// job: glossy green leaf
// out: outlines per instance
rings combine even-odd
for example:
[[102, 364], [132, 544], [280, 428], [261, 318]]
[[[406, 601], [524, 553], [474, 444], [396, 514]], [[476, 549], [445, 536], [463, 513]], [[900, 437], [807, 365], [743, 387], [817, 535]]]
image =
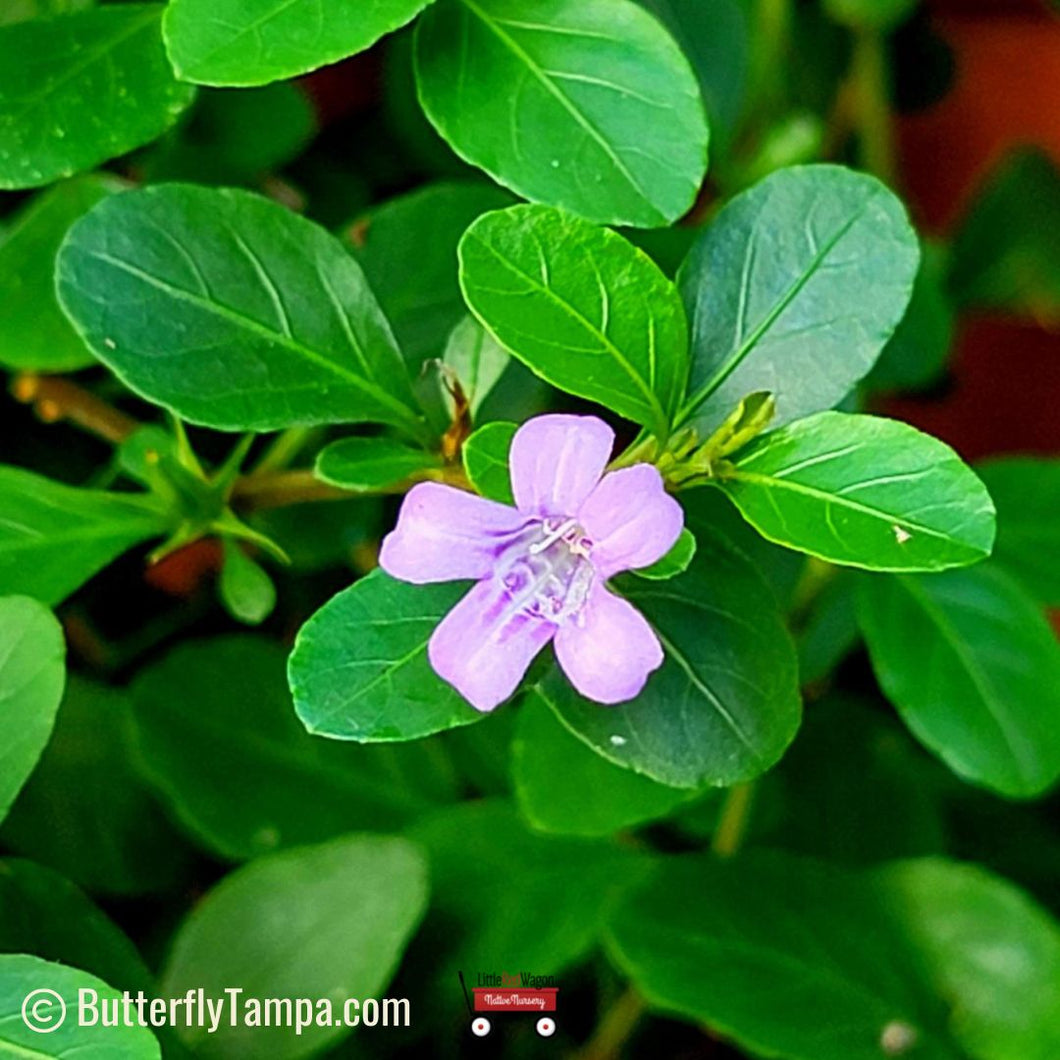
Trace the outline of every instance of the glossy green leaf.
[[522, 816], [536, 829], [557, 834], [603, 836], [662, 817], [690, 798], [689, 791], [668, 787], [609, 762], [576, 737], [555, 717], [537, 691], [531, 693], [519, 710], [511, 771]]
[[126, 4], [97, 7], [52, 20], [44, 19], [0, 27], [0, 185], [1, 189], [39, 186], [93, 167], [107, 159], [123, 154], [160, 136], [190, 103], [195, 89], [176, 80], [166, 59], [160, 35], [161, 4]]
[[629, 0], [438, 0], [419, 21], [416, 39], [416, 73], [420, 100], [433, 125], [460, 155], [527, 199], [567, 208], [593, 221], [651, 227], [673, 222], [691, 207], [706, 169], [708, 130], [696, 78], [676, 43], [650, 15]]
[[175, 70], [182, 79], [208, 85], [249, 86], [265, 84], [302, 74], [367, 49], [378, 39], [410, 21], [431, 0], [374, 0], [369, 4], [347, 0], [321, 8], [310, 0], [175, 0], [168, 6], [164, 26], [166, 49]]
[[[443, 358], [445, 368], [459, 386], [473, 420], [483, 403], [500, 379], [510, 362], [509, 354], [472, 316], [465, 316], [450, 332]], [[450, 406], [454, 402], [450, 395]]]
[[597, 943], [607, 913], [624, 890], [644, 877], [647, 861], [643, 854], [608, 842], [531, 833], [512, 806], [500, 800], [479, 800], [441, 811], [417, 824], [409, 833], [429, 851], [432, 886], [431, 915], [425, 926], [425, 935], [433, 941], [432, 962], [437, 969], [433, 991], [454, 991], [459, 1004], [458, 970], [505, 970], [557, 975], [590, 952]]
[[1060, 554], [1060, 460], [1025, 457], [1007, 457], [990, 460], [976, 468], [990, 494], [998, 511], [998, 535], [993, 555], [999, 564], [1020, 581], [1026, 591], [1042, 603], [1053, 607], [1060, 606], [1060, 568], [1055, 560]]
[[151, 990], [152, 977], [132, 942], [72, 883], [59, 874], [27, 860], [7, 857], [0, 862], [0, 952], [30, 954], [84, 970], [123, 990]]
[[875, 178], [829, 164], [781, 169], [727, 204], [694, 245], [678, 276], [692, 332], [691, 396], [683, 414], [705, 435], [718, 426], [744, 396], [753, 391], [771, 392], [777, 403], [777, 425], [836, 405], [870, 369], [906, 312], [918, 266], [918, 241], [900, 201]]
[[716, 536], [697, 532], [698, 548], [690, 568], [670, 581], [653, 582], [631, 576], [620, 583], [620, 590], [649, 620], [661, 640], [667, 659], [635, 700], [609, 709], [579, 697], [557, 669], [547, 676], [538, 689], [569, 729], [610, 761], [678, 789], [731, 785], [757, 776], [775, 763], [793, 738], [800, 720], [795, 651], [771, 592], [743, 556]]
[[16, 370], [67, 372], [95, 363], [94, 355], [74, 331], [56, 302], [54, 279], [55, 256], [68, 228], [99, 200], [123, 188], [113, 177], [89, 175], [57, 186], [35, 199], [18, 215], [10, 232], [0, 244], [0, 366]]
[[667, 580], [685, 571], [693, 560], [696, 550], [696, 539], [686, 527], [681, 533], [677, 541], [667, 554], [650, 566], [633, 571], [637, 576], [651, 580]]
[[21, 596], [1, 596], [0, 604], [0, 730], [7, 734], [0, 748], [0, 821], [4, 817], [35, 766], [51, 734], [65, 683], [65, 644], [62, 628], [49, 610], [32, 598]]
[[432, 671], [427, 655], [427, 644], [436, 625], [467, 590], [463, 583], [422, 586], [400, 582], [377, 570], [332, 598], [301, 628], [289, 662], [288, 677], [298, 715], [310, 733], [361, 742], [408, 740], [480, 720], [482, 716]]
[[441, 458], [437, 455], [387, 437], [349, 437], [330, 443], [318, 454], [315, 466], [315, 476], [326, 482], [354, 491], [384, 490], [427, 470], [442, 467]]
[[991, 553], [995, 530], [994, 507], [983, 484], [947, 445], [901, 422], [875, 417], [825, 411], [768, 434], [734, 456], [732, 467], [721, 472], [720, 484], [747, 519], [766, 538], [832, 562], [871, 569], [897, 571], [938, 570], [975, 563]]
[[178, 886], [186, 876], [190, 856], [133, 766], [130, 703], [123, 692], [71, 676], [48, 747], [0, 831], [4, 847], [62, 873], [89, 891], [123, 895], [159, 891]]
[[461, 285], [469, 307], [492, 335], [535, 373], [561, 389], [599, 403], [662, 434], [682, 392], [687, 372], [687, 329], [680, 299], [672, 284], [646, 255], [615, 233], [558, 210], [540, 206], [518, 206], [484, 215], [467, 230], [460, 244]]
[[509, 454], [512, 440], [518, 428], [516, 424], [504, 422], [493, 422], [485, 425], [472, 433], [462, 446], [462, 457], [465, 471], [471, 483], [478, 492], [489, 499], [512, 505], [514, 501], [509, 470]]
[[[161, 1060], [160, 1048], [150, 1030], [135, 1023], [102, 1026], [100, 1002], [121, 1007], [121, 996], [117, 990], [87, 972], [24, 954], [0, 955], [0, 1056], [38, 1060], [60, 1059], [76, 1054], [80, 1060]], [[94, 997], [97, 1003], [95, 1025], [81, 1026], [78, 1016], [83, 991], [90, 991], [85, 1000]], [[37, 995], [29, 1004], [28, 1019], [23, 1014], [23, 1005], [31, 995]]]
[[1036, 604], [992, 563], [970, 569], [933, 576], [864, 579], [859, 604], [860, 621], [879, 682], [915, 735], [963, 778], [1013, 797], [1030, 797], [1041, 793], [1060, 777], [1060, 645]]
[[171, 521], [155, 502], [143, 495], [113, 493], [70, 487], [19, 468], [0, 466], [0, 507], [5, 517], [0, 523], [0, 592], [31, 595], [50, 605], [58, 603], [124, 551], [167, 530]]
[[276, 601], [276, 589], [267, 572], [246, 553], [238, 543], [227, 538], [224, 543], [224, 559], [218, 586], [222, 603], [234, 619], [249, 625], [257, 625], [264, 621], [274, 609]]
[[952, 1033], [975, 1060], [1050, 1060], [1060, 1054], [1060, 924], [1017, 887], [972, 865], [927, 859], [886, 866], [877, 873], [878, 888], [895, 918], [899, 919], [925, 965], [927, 975], [941, 997], [958, 999], [952, 1017]]
[[[729, 862], [701, 857], [671, 858], [654, 878], [625, 902], [610, 922], [610, 949], [616, 961], [651, 1005], [706, 1025], [754, 1055], [782, 1057], [791, 1060], [876, 1060], [889, 1055], [908, 1055], [919, 1060], [961, 1060], [964, 1055], [949, 1032], [946, 1007], [924, 980], [916, 950], [876, 895], [869, 879], [804, 859], [772, 853], [754, 853]], [[888, 1046], [903, 1041], [901, 1050]]]
[[368, 214], [349, 227], [348, 237], [352, 250], [393, 327], [407, 361], [415, 371], [427, 358], [442, 356], [449, 333], [467, 313], [457, 281], [457, 246], [464, 231], [482, 213], [509, 205], [511, 196], [490, 184], [466, 182], [440, 182], [396, 198], [372, 209]]
[[279, 645], [247, 635], [186, 642], [140, 674], [132, 687], [138, 751], [150, 780], [182, 823], [212, 849], [228, 859], [250, 858], [282, 846], [319, 842], [348, 830], [395, 830], [416, 814], [452, 797], [451, 779], [425, 745], [357, 747], [309, 736], [293, 712], [284, 679], [285, 656]]
[[191, 422], [226, 430], [271, 430], [294, 425], [369, 420], [394, 424], [414, 434], [422, 431], [407, 375], [391, 331], [358, 266], [332, 236], [273, 202], [243, 191], [209, 189], [177, 184], [145, 188], [102, 202], [72, 228], [58, 256], [57, 279], [60, 303], [94, 353], [138, 393]]
[[[354, 835], [261, 858], [228, 876], [197, 905], [178, 930], [163, 975], [162, 996], [184, 996], [190, 990], [204, 988], [207, 997], [223, 997], [228, 988], [242, 988], [248, 998], [329, 999], [339, 1018], [345, 998], [380, 998], [423, 911], [427, 895], [426, 867], [418, 848], [402, 838]], [[208, 1027], [179, 1028], [185, 1043], [206, 1060], [267, 1055], [273, 1060], [285, 1060], [314, 1053], [350, 1032], [348, 1027], [312, 1025], [297, 1035], [294, 1027], [231, 1026], [226, 1022], [211, 1035]]]

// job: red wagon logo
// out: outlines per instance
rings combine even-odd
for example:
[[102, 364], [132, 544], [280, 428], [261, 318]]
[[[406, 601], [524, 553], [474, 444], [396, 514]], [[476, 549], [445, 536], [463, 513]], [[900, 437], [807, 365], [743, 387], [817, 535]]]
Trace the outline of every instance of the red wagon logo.
[[461, 971], [459, 977], [471, 1018], [471, 1031], [478, 1037], [484, 1037], [490, 1033], [492, 1026], [491, 1020], [480, 1013], [499, 1013], [537, 1015], [536, 1030], [541, 1037], [550, 1037], [556, 1030], [555, 1018], [541, 1014], [556, 1012], [558, 988], [488, 987], [475, 987], [469, 992]]

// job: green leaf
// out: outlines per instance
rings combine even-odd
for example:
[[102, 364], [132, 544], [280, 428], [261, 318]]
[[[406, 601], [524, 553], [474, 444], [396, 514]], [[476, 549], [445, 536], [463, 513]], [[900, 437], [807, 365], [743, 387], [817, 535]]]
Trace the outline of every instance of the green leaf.
[[[753, 1054], [800, 1060], [879, 1060], [881, 1056], [907, 1054], [920, 1060], [959, 1060], [964, 1055], [949, 1034], [946, 1009], [924, 981], [917, 953], [874, 893], [870, 879], [803, 859], [771, 853], [753, 853], [728, 862], [704, 857], [670, 858], [649, 883], [630, 896], [610, 921], [610, 951], [650, 1004], [707, 1026]], [[906, 1042], [903, 1049], [888, 1048], [887, 1042]]]
[[[467, 402], [473, 421], [481, 406], [501, 377], [510, 362], [509, 355], [499, 343], [472, 316], [465, 316], [450, 332], [443, 358], [444, 367], [454, 376]], [[450, 396], [449, 401], [451, 408], [454, 404]]]
[[[381, 996], [423, 911], [428, 891], [424, 860], [416, 846], [401, 838], [354, 835], [261, 858], [229, 875], [200, 902], [178, 930], [163, 975], [162, 996], [184, 996], [188, 991], [203, 988], [207, 997], [223, 997], [227, 988], [243, 988], [246, 998], [330, 999], [334, 1015], [341, 1017], [344, 999]], [[349, 1027], [312, 1025], [297, 1035], [293, 1027], [231, 1026], [226, 1022], [211, 1035], [208, 1027], [179, 1027], [182, 1038], [202, 1058], [269, 1055], [270, 1060], [285, 1060], [314, 1053], [346, 1035]]]
[[[606, 915], [624, 890], [644, 877], [648, 859], [636, 851], [607, 842], [534, 834], [510, 805], [500, 800], [476, 800], [439, 812], [417, 824], [408, 833], [429, 850], [432, 887], [431, 915], [424, 933], [433, 940], [432, 959], [438, 966], [434, 990], [454, 990], [457, 970], [523, 970], [538, 974], [557, 974], [587, 955], [598, 941]], [[547, 911], [543, 916], [528, 915], [528, 910]]]
[[423, 744], [369, 747], [352, 746], [309, 736], [293, 713], [284, 679], [285, 658], [282, 649], [269, 641], [243, 635], [184, 643], [138, 676], [132, 688], [138, 750], [147, 775], [184, 826], [224, 858], [247, 859], [280, 847], [319, 842], [348, 830], [384, 831], [401, 827], [417, 813], [453, 797], [451, 777], [437, 765], [437, 753]]
[[777, 402], [777, 425], [835, 405], [868, 372], [905, 313], [918, 267], [918, 242], [901, 202], [876, 179], [828, 164], [781, 169], [727, 204], [693, 247], [678, 276], [692, 332], [691, 394], [681, 418], [693, 422], [703, 437], [717, 427], [744, 396], [753, 391], [770, 391]]
[[945, 286], [945, 258], [941, 248], [932, 244], [922, 244], [921, 262], [906, 313], [864, 383], [870, 390], [912, 390], [924, 388], [936, 382], [943, 373], [952, 345], [955, 323], [955, 309]]
[[708, 130], [696, 78], [676, 43], [655, 19], [629, 0], [438, 0], [419, 22], [416, 35], [416, 73], [420, 101], [432, 123], [458, 154], [525, 198], [566, 208], [593, 221], [649, 227], [669, 224], [687, 211], [694, 201], [706, 170]]
[[122, 188], [121, 182], [107, 176], [90, 175], [56, 186], [35, 199], [18, 215], [12, 228], [0, 245], [0, 365], [13, 370], [26, 371], [67, 372], [95, 363], [95, 359], [59, 308], [55, 295], [54, 264], [58, 248], [70, 225], [100, 200]]
[[[28, 955], [0, 955], [0, 1054], [12, 1058], [59, 1059], [75, 1054], [82, 1060], [159, 1060], [161, 1055], [158, 1044], [149, 1030], [134, 1023], [102, 1026], [101, 1004], [122, 1006], [119, 991], [89, 973]], [[88, 1000], [95, 994], [97, 1023], [81, 1027], [78, 1015], [82, 992], [88, 991]], [[23, 1015], [23, 1004], [33, 995], [35, 1000], [29, 1003], [29, 1022]]]
[[824, 0], [824, 7], [830, 17], [842, 24], [854, 29], [891, 31], [908, 18], [917, 6], [917, 0]]
[[377, 491], [389, 488], [429, 469], [441, 468], [442, 461], [439, 455], [406, 445], [395, 439], [386, 437], [351, 437], [338, 440], [326, 446], [317, 456], [314, 475], [323, 481], [352, 491]]
[[523, 205], [487, 214], [471, 225], [460, 242], [460, 280], [467, 304], [489, 332], [509, 351], [543, 379], [568, 392], [597, 402], [665, 436], [670, 416], [682, 394], [687, 372], [687, 329], [680, 299], [672, 284], [645, 254], [615, 233], [549, 207]]
[[1057, 518], [1060, 507], [1060, 460], [1009, 457], [992, 460], [977, 467], [977, 471], [989, 491], [998, 511], [998, 535], [993, 555], [999, 564], [1020, 581], [1026, 591], [1042, 603], [1051, 606], [1060, 606], [1060, 571], [1055, 560], [1060, 553], [1060, 523]]
[[161, 4], [126, 4], [95, 8], [57, 18], [0, 27], [0, 171], [0, 189], [41, 186], [123, 154], [160, 136], [192, 101], [194, 89], [175, 80], [163, 50], [160, 33]]
[[972, 865], [926, 859], [883, 867], [876, 875], [882, 897], [913, 942], [925, 966], [927, 976], [941, 997], [959, 999], [952, 1016], [952, 1032], [971, 1056], [981, 1060], [1051, 1060], [1060, 1054], [1060, 924], [1015, 886]]
[[954, 237], [951, 253], [950, 288], [961, 307], [1009, 310], [1024, 313], [1045, 324], [1060, 323], [1060, 249], [1051, 234], [1060, 226], [1060, 171], [1052, 159], [1038, 148], [1025, 148], [1011, 152], [989, 176]]
[[511, 770], [520, 809], [527, 821], [537, 830], [568, 835], [603, 836], [662, 817], [690, 798], [689, 791], [668, 787], [614, 765], [596, 753], [561, 724], [538, 693], [532, 692], [519, 710]]
[[422, 586], [399, 582], [378, 569], [331, 599], [300, 630], [289, 662], [288, 677], [298, 715], [310, 733], [362, 742], [409, 740], [479, 720], [483, 717], [433, 671], [427, 657], [427, 645], [434, 628], [467, 590], [464, 582]]
[[395, 332], [410, 369], [415, 372], [428, 358], [442, 356], [448, 334], [466, 315], [457, 277], [457, 247], [464, 230], [482, 213], [509, 205], [512, 198], [500, 189], [486, 183], [444, 182], [424, 187], [380, 205], [349, 227], [349, 239], [352, 249]]
[[[371, 420], [393, 424], [413, 434], [423, 433], [407, 374], [388, 325], [356, 263], [331, 235], [273, 202], [247, 192], [162, 184], [105, 200], [74, 226], [59, 253], [57, 279], [60, 302], [77, 329], [99, 358], [136, 392], [191, 422], [224, 430], [274, 430], [294, 425]], [[138, 306], [137, 312], [114, 312], [118, 304]]]
[[229, 538], [224, 540], [224, 554], [223, 565], [219, 581], [219, 590], [222, 602], [234, 619], [249, 625], [257, 625], [264, 621], [274, 609], [276, 601], [276, 589], [267, 572], [249, 556], [238, 543]]
[[123, 990], [151, 990], [152, 976], [131, 941], [74, 885], [57, 873], [26, 860], [8, 857], [0, 862], [0, 953], [26, 953], [82, 969]]
[[719, 483], [751, 524], [769, 540], [833, 562], [869, 569], [899, 571], [938, 570], [975, 563], [991, 553], [995, 528], [994, 507], [983, 484], [947, 445], [896, 420], [824, 411], [765, 435], [735, 456], [732, 468], [721, 470]]
[[818, 596], [808, 617], [798, 631], [797, 642], [801, 683], [803, 687], [820, 682], [827, 682], [836, 666], [850, 653], [859, 641], [859, 632], [856, 613], [856, 574], [851, 571], [837, 571], [833, 568], [825, 567], [831, 577]]
[[170, 517], [145, 495], [111, 493], [67, 486], [19, 468], [0, 466], [0, 505], [5, 517], [0, 523], [0, 592], [31, 595], [48, 604], [57, 604], [124, 551], [147, 539], [164, 534], [170, 525]]
[[410, 21], [431, 0], [378, 0], [368, 5], [349, 0], [321, 7], [308, 0], [173, 0], [166, 11], [164, 34], [169, 58], [181, 79], [208, 85], [254, 86], [297, 76], [367, 49], [379, 39]]
[[509, 468], [509, 454], [512, 441], [518, 428], [516, 424], [504, 422], [493, 422], [480, 427], [469, 436], [462, 447], [462, 458], [467, 477], [478, 492], [485, 497], [510, 505], [514, 505]]
[[677, 541], [667, 554], [650, 566], [633, 571], [637, 576], [651, 580], [666, 580], [684, 572], [692, 562], [696, 551], [696, 539], [688, 529], [684, 527]]
[[6, 0], [0, 7], [0, 26], [71, 13], [89, 8], [95, 0]]
[[774, 764], [794, 737], [800, 718], [795, 652], [772, 593], [742, 556], [715, 535], [697, 530], [698, 546], [694, 561], [684, 573], [664, 583], [631, 577], [620, 581], [620, 590], [649, 620], [661, 640], [667, 658], [636, 700], [608, 709], [578, 696], [557, 669], [547, 675], [538, 690], [569, 729], [610, 761], [672, 787], [726, 786], [753, 778]]
[[133, 768], [130, 703], [123, 692], [71, 676], [51, 740], [38, 766], [10, 812], [0, 835], [7, 848], [59, 871], [90, 891], [124, 895], [164, 890], [179, 885], [185, 877], [190, 856]]
[[0, 603], [0, 728], [8, 735], [0, 749], [0, 821], [4, 816], [36, 765], [51, 734], [65, 683], [65, 644], [62, 628], [49, 610], [35, 600], [24, 596], [2, 596]]
[[862, 582], [858, 614], [878, 681], [917, 738], [965, 779], [1013, 797], [1033, 797], [1051, 786], [1060, 775], [1060, 646], [1038, 607], [993, 564], [927, 577], [869, 578]]

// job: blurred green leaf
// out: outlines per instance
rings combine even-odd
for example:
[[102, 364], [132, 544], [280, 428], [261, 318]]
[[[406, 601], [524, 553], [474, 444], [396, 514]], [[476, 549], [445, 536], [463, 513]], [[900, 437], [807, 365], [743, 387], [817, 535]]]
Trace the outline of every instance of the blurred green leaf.
[[95, 0], [4, 0], [0, 5], [0, 26], [71, 13], [91, 7]]
[[176, 0], [167, 9], [164, 25], [165, 44], [174, 69], [182, 79], [208, 85], [253, 86], [294, 77], [367, 49], [384, 35], [409, 22], [430, 0], [377, 0], [368, 6], [350, 0], [323, 8], [307, 0]]
[[732, 466], [720, 472], [719, 483], [745, 517], [766, 538], [832, 562], [871, 569], [900, 571], [937, 570], [974, 563], [990, 554], [995, 532], [994, 507], [983, 484], [949, 447], [903, 423], [877, 417], [823, 411], [765, 435], [735, 455]]
[[113, 894], [137, 894], [168, 889], [183, 881], [190, 855], [132, 767], [132, 721], [129, 701], [123, 692], [71, 676], [50, 742], [38, 766], [10, 812], [0, 834], [6, 847], [58, 871], [89, 891]]
[[23, 596], [0, 596], [0, 728], [6, 735], [0, 750], [0, 821], [4, 817], [36, 765], [51, 735], [66, 679], [65, 661], [66, 649], [62, 627], [48, 609], [34, 599]]
[[244, 635], [185, 642], [139, 675], [132, 688], [138, 750], [148, 776], [179, 820], [222, 857], [248, 859], [278, 847], [323, 841], [345, 831], [395, 829], [405, 824], [417, 813], [453, 797], [452, 777], [438, 748], [422, 743], [393, 747], [352, 747], [308, 736], [292, 710], [284, 679], [285, 656], [281, 647], [267, 640]]
[[0, 953], [26, 953], [82, 969], [124, 991], [151, 990], [152, 977], [133, 944], [76, 886], [59, 874], [24, 859], [8, 858], [0, 861]]
[[1060, 322], [1060, 247], [1053, 234], [1060, 228], [1060, 172], [1053, 161], [1038, 148], [1025, 148], [1011, 152], [986, 180], [953, 239], [949, 280], [956, 301], [961, 307], [999, 309], [1027, 314], [1047, 325]]
[[516, 424], [504, 422], [493, 422], [480, 427], [469, 436], [462, 447], [462, 458], [467, 477], [478, 492], [489, 499], [514, 506], [509, 467], [509, 453], [512, 440], [518, 428]]
[[1060, 777], [1060, 645], [1037, 605], [993, 563], [933, 576], [874, 577], [862, 580], [858, 614], [879, 683], [915, 735], [963, 778], [1015, 798], [1039, 795]]
[[195, 89], [176, 80], [165, 57], [160, 36], [161, 4], [123, 4], [94, 8], [56, 18], [0, 26], [0, 184], [0, 188], [21, 188], [45, 185], [125, 153], [160, 136], [192, 101]]
[[[394, 424], [415, 435], [423, 431], [405, 368], [390, 329], [360, 269], [336, 240], [318, 227], [264, 198], [238, 190], [162, 184], [105, 200], [72, 228], [58, 256], [57, 279], [60, 303], [94, 353], [136, 392], [191, 422], [226, 430], [271, 430], [295, 425], [370, 420]], [[137, 312], [116, 314], [110, 308], [120, 302], [139, 306]]]
[[917, 239], [900, 201], [876, 179], [834, 165], [783, 168], [728, 203], [695, 243], [678, 276], [692, 331], [691, 395], [683, 413], [705, 437], [719, 425], [743, 397], [754, 390], [772, 393], [777, 403], [777, 426], [837, 404], [871, 367], [905, 313], [918, 265]]
[[839, 571], [834, 575], [815, 601], [813, 608], [798, 632], [796, 640], [799, 658], [800, 682], [804, 686], [826, 680], [834, 669], [850, 652], [859, 640], [859, 631], [856, 612], [856, 574], [848, 571]]
[[377, 206], [348, 228], [347, 240], [393, 327], [410, 368], [416, 372], [427, 358], [443, 356], [447, 334], [462, 321], [466, 311], [457, 279], [457, 247], [464, 230], [483, 213], [510, 204], [511, 196], [490, 184], [467, 182], [435, 183]]
[[891, 31], [908, 18], [917, 6], [918, 0], [824, 0], [824, 7], [828, 14], [839, 23], [855, 29]]
[[[161, 1055], [158, 1044], [149, 1030], [134, 1023], [103, 1026], [99, 1009], [95, 1025], [82, 1026], [77, 1016], [84, 990], [94, 993], [98, 1005], [122, 1005], [119, 991], [87, 972], [24, 954], [0, 955], [0, 1054], [10, 1057], [59, 1060], [75, 1054], [82, 1060], [159, 1060]], [[40, 995], [30, 1009], [30, 1020], [23, 1015], [23, 1000], [34, 995]]]
[[603, 836], [665, 816], [692, 796], [689, 790], [670, 788], [608, 762], [568, 730], [555, 716], [537, 692], [531, 692], [519, 710], [513, 753], [513, 779], [520, 810], [531, 826], [542, 831], [566, 835]]
[[460, 242], [460, 281], [468, 306], [496, 339], [535, 373], [561, 389], [602, 404], [664, 436], [670, 417], [682, 395], [687, 369], [687, 329], [678, 292], [651, 260], [619, 235], [551, 207], [523, 205], [487, 214], [471, 225]]
[[317, 572], [331, 567], [350, 566], [356, 557], [366, 563], [373, 554], [382, 530], [382, 508], [380, 498], [368, 497], [332, 501], [326, 504], [310, 502], [254, 512], [249, 520], [255, 528], [276, 542], [290, 558], [293, 570], [301, 574]]
[[113, 493], [70, 487], [19, 468], [0, 466], [0, 507], [5, 517], [0, 523], [0, 592], [31, 595], [48, 604], [57, 604], [116, 557], [141, 542], [165, 533], [172, 521], [153, 499], [145, 495]]
[[122, 189], [120, 181], [105, 175], [87, 175], [54, 187], [33, 200], [16, 217], [14, 225], [0, 245], [0, 365], [9, 369], [54, 372], [72, 371], [95, 363], [95, 357], [74, 330], [59, 308], [55, 295], [54, 270], [57, 251], [70, 225], [101, 199]]
[[677, 541], [667, 554], [650, 566], [633, 571], [637, 576], [651, 580], [667, 580], [685, 571], [693, 560], [696, 550], [696, 539], [688, 529], [684, 527]]
[[[162, 996], [180, 996], [202, 987], [208, 997], [223, 997], [228, 988], [244, 989], [246, 998], [328, 999], [339, 1018], [345, 998], [376, 998], [386, 988], [428, 899], [426, 865], [417, 847], [402, 838], [353, 835], [263, 857], [229, 875], [198, 904], [178, 930], [163, 975]], [[204, 1060], [267, 1055], [272, 1060], [286, 1060], [314, 1053], [350, 1033], [340, 1020], [335, 1026], [310, 1025], [297, 1035], [294, 1026], [232, 1026], [225, 1021], [212, 1035], [207, 1026], [180, 1028], [184, 1041]]]
[[773, 596], [747, 561], [728, 544], [708, 531], [699, 535], [696, 556], [687, 571], [664, 583], [629, 577], [617, 583], [623, 595], [647, 617], [661, 639], [667, 658], [637, 698], [613, 710], [579, 697], [557, 669], [548, 674], [538, 690], [568, 728], [608, 760], [672, 787], [727, 786], [756, 776], [775, 764], [794, 736], [801, 716], [794, 649]]
[[[472, 420], [474, 420], [483, 402], [489, 395], [510, 363], [508, 352], [472, 316], [465, 316], [450, 332], [443, 358], [444, 367], [454, 375], [467, 402]], [[450, 395], [449, 403], [452, 408], [454, 403]]]
[[316, 457], [315, 474], [320, 480], [354, 491], [370, 491], [386, 489], [430, 468], [441, 468], [442, 462], [438, 455], [409, 446], [395, 439], [384, 437], [348, 437], [329, 443]]
[[223, 564], [219, 580], [219, 592], [225, 608], [236, 620], [249, 625], [258, 625], [272, 613], [276, 603], [276, 589], [268, 573], [245, 552], [240, 544], [230, 539], [225, 539]]
[[427, 643], [437, 624], [467, 589], [466, 584], [413, 585], [394, 580], [379, 569], [335, 596], [309, 619], [300, 631], [289, 662], [288, 675], [297, 714], [310, 733], [361, 742], [409, 740], [477, 721], [484, 717], [433, 672], [427, 657]]
[[651, 227], [673, 222], [691, 207], [706, 169], [708, 132], [697, 80], [676, 43], [656, 20], [629, 0], [437, 0], [419, 22], [416, 34], [416, 73], [420, 100], [431, 122], [458, 153], [525, 198], [569, 209], [593, 221]]
[[998, 563], [1019, 580], [1025, 590], [1043, 604], [1060, 608], [1060, 569], [1056, 561], [1060, 553], [1060, 460], [1025, 457], [994, 458], [976, 467], [998, 510], [998, 535], [993, 555]]

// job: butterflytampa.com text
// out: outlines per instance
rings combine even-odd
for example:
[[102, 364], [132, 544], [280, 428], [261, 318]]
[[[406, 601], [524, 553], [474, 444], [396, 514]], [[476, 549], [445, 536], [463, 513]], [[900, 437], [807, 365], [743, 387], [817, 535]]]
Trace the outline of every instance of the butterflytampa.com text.
[[290, 1027], [298, 1034], [312, 1027], [407, 1027], [411, 1025], [410, 1002], [405, 998], [363, 999], [256, 998], [247, 996], [243, 988], [225, 988], [220, 996], [208, 996], [203, 988], [189, 990], [186, 995], [176, 998], [151, 998], [142, 992], [127, 992], [116, 998], [101, 997], [94, 989], [84, 988], [78, 991], [78, 1022], [80, 1026], [196, 1027], [213, 1034], [222, 1027]]

